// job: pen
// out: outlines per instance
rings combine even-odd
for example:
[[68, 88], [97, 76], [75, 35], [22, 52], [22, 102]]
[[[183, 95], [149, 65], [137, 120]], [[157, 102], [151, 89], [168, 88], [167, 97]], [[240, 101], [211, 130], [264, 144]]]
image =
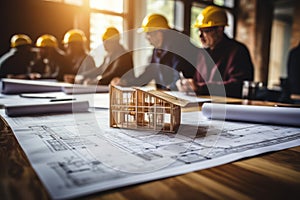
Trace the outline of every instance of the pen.
[[64, 101], [68, 101], [77, 100], [74, 98], [61, 98], [59, 99], [51, 99], [50, 102]]
[[47, 98], [48, 99], [52, 99], [57, 98], [55, 96], [51, 96], [36, 94], [21, 94], [18, 96], [25, 98], [35, 98], [42, 99]]
[[[183, 81], [185, 78], [182, 72], [179, 72], [180, 85], [183, 86]], [[188, 95], [189, 93], [188, 89], [186, 89], [185, 94]], [[185, 85], [185, 87], [186, 87], [186, 86]]]

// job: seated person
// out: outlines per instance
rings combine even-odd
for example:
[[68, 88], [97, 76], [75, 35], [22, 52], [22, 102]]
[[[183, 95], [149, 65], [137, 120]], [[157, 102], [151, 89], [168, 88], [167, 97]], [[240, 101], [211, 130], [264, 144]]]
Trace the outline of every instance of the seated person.
[[85, 72], [96, 68], [95, 62], [92, 56], [88, 54], [86, 43], [87, 39], [83, 31], [82, 31], [78, 29], [70, 29], [64, 36], [63, 42], [66, 52], [66, 63], [64, 67], [60, 69], [58, 77], [58, 80], [65, 81], [65, 82], [74, 83], [76, 75], [79, 75]]
[[33, 52], [31, 47], [32, 41], [29, 36], [28, 36], [24, 34], [17, 34], [11, 37], [11, 47], [10, 51], [3, 55], [0, 59], [0, 78], [11, 78], [26, 79], [28, 78], [28, 74], [29, 68], [34, 57], [35, 56]]
[[[141, 31], [146, 33], [146, 38], [150, 43], [154, 47], [150, 63], [145, 70], [140, 76], [136, 77], [132, 74], [128, 74], [120, 80], [114, 80], [114, 84], [125, 86], [141, 86], [146, 85], [153, 80], [155, 81], [157, 89], [177, 90], [176, 81], [180, 79], [180, 74], [187, 78], [192, 78], [196, 70], [192, 63], [195, 59], [195, 54], [198, 49], [190, 43], [190, 38], [176, 31], [171, 29], [166, 18], [159, 14], [152, 14], [145, 17], [142, 24]], [[185, 58], [193, 58], [191, 60]]]
[[287, 68], [288, 74], [288, 79], [289, 89], [291, 94], [300, 94], [300, 54], [300, 43], [299, 45], [291, 50], [289, 54], [288, 61], [288, 70]]
[[113, 27], [108, 27], [102, 37], [104, 47], [107, 53], [105, 57], [103, 62], [100, 67], [84, 72], [81, 74], [84, 78], [83, 84], [93, 84], [106, 85], [110, 84], [111, 80], [116, 77], [120, 77], [128, 71], [133, 69], [133, 63], [132, 54], [125, 49], [120, 43], [120, 35], [117, 29]]
[[177, 82], [176, 84], [180, 91], [188, 91], [193, 90], [198, 95], [224, 95], [224, 89], [227, 97], [236, 97], [240, 98], [242, 93], [242, 85], [244, 80], [253, 80], [254, 70], [249, 52], [246, 46], [228, 37], [224, 32], [224, 28], [227, 24], [227, 16], [225, 10], [214, 6], [207, 6], [198, 17], [194, 27], [199, 29], [199, 35], [202, 45], [205, 48], [200, 51], [198, 58], [197, 70], [193, 79], [185, 79]]
[[29, 75], [31, 79], [48, 78], [53, 78], [53, 79], [57, 78], [59, 71], [59, 69], [65, 66], [64, 59], [64, 52], [59, 49], [57, 40], [54, 36], [47, 34], [46, 34], [39, 37], [36, 42], [36, 47], [38, 47], [39, 48], [38, 57], [30, 68], [30, 73]]

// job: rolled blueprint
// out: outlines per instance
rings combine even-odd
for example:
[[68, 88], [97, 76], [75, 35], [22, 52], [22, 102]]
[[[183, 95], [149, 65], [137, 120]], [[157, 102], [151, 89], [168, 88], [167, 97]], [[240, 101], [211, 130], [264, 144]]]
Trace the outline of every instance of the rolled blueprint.
[[79, 112], [87, 112], [89, 108], [89, 102], [87, 101], [69, 101], [67, 102], [57, 102], [41, 103], [37, 104], [19, 105], [13, 105], [5, 106], [5, 112], [7, 116], [11, 117], [26, 116], [30, 115], [51, 114]]
[[271, 124], [286, 125], [296, 126], [300, 126], [300, 108], [284, 107], [259, 106], [249, 105], [236, 105], [226, 104], [208, 103], [204, 103], [202, 107], [202, 112], [205, 117], [213, 119], [224, 120], [229, 120], [250, 122]]

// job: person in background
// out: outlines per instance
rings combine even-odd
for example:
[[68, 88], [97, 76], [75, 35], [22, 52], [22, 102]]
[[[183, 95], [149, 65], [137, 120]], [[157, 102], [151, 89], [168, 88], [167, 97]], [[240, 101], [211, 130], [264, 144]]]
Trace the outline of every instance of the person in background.
[[292, 49], [291, 50], [289, 53], [287, 66], [288, 76], [288, 85], [291, 94], [300, 94], [300, 43], [298, 46]]
[[60, 72], [58, 76], [58, 80], [62, 80], [66, 82], [72, 83], [77, 82], [79, 83], [83, 80], [75, 80], [76, 76], [76, 75], [80, 75], [85, 72], [96, 68], [95, 62], [92, 56], [88, 54], [88, 51], [86, 45], [87, 39], [83, 31], [78, 29], [71, 29], [64, 35], [63, 42], [65, 48], [66, 54], [66, 58], [67, 62], [66, 66], [60, 69]]
[[82, 74], [84, 77], [84, 84], [93, 84], [106, 85], [110, 84], [110, 83], [113, 78], [120, 77], [128, 71], [133, 69], [133, 63], [132, 54], [125, 49], [120, 43], [120, 34], [118, 30], [114, 27], [108, 27], [102, 36], [103, 45], [107, 53], [101, 66], [95, 69], [93, 69]]
[[35, 56], [33, 51], [32, 50], [32, 41], [28, 35], [22, 34], [16, 34], [11, 37], [11, 47], [10, 51], [3, 55], [0, 59], [0, 78], [10, 78], [27, 79], [28, 77], [28, 71], [32, 61], [33, 60]]
[[153, 80], [155, 81], [157, 89], [177, 90], [176, 81], [180, 78], [180, 74], [187, 78], [193, 77], [195, 70], [195, 68], [192, 63], [186, 60], [185, 56], [195, 57], [196, 56], [191, 56], [197, 48], [190, 43], [189, 37], [184, 36], [177, 31], [170, 28], [167, 19], [163, 15], [159, 14], [150, 14], [144, 18], [141, 28], [140, 27], [139, 32], [143, 32], [146, 34], [146, 38], [154, 48], [152, 54], [150, 63], [142, 74], [136, 78], [133, 75], [125, 77], [119, 82], [114, 79], [114, 84], [130, 86], [135, 85], [139, 86], [146, 85]]
[[193, 79], [184, 79], [176, 83], [180, 91], [193, 91], [198, 95], [222, 95], [222, 88], [225, 88], [226, 96], [233, 97], [241, 97], [242, 91], [242, 85], [244, 80], [253, 80], [254, 73], [254, 69], [248, 49], [245, 45], [233, 39], [230, 39], [224, 32], [224, 28], [228, 25], [226, 11], [216, 6], [208, 6], [200, 13], [194, 25], [194, 27], [198, 29], [201, 42], [203, 47], [198, 56], [197, 71]]
[[65, 61], [64, 63], [65, 57], [64, 52], [58, 48], [58, 43], [56, 38], [52, 35], [48, 34], [44, 34], [37, 39], [36, 43], [36, 47], [40, 48], [39, 49], [38, 54], [39, 52], [38, 57], [30, 68], [30, 73], [29, 75], [30, 79], [36, 79], [45, 78], [56, 79], [58, 75], [60, 68], [64, 67], [65, 65]]

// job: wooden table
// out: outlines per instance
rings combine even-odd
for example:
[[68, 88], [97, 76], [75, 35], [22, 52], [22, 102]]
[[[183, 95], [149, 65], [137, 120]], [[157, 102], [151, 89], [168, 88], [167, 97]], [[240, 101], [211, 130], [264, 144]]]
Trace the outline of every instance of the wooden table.
[[[288, 149], [241, 160], [227, 164], [178, 176], [108, 191], [94, 194], [80, 199], [111, 199], [115, 200], [134, 199], [300, 199], [300, 146]], [[0, 119], [0, 199], [28, 199], [32, 200], [37, 199], [50, 199], [49, 195], [34, 171], [17, 141], [14, 135], [7, 124]]]

